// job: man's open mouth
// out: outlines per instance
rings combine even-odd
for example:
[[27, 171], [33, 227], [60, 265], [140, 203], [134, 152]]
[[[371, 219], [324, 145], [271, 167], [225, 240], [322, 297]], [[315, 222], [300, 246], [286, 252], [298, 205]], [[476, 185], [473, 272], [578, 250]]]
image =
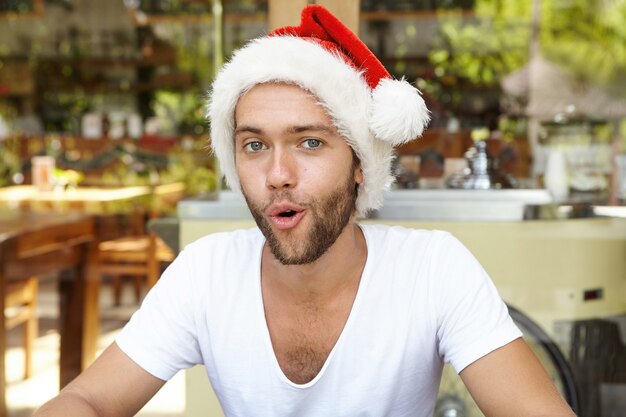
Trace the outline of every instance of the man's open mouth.
[[297, 212], [293, 210], [289, 210], [279, 213], [279, 216], [282, 217], [290, 217], [294, 216]]
[[306, 211], [305, 207], [289, 202], [275, 203], [267, 209], [266, 214], [270, 222], [275, 228], [283, 230], [292, 229], [290, 228], [296, 227], [304, 216]]

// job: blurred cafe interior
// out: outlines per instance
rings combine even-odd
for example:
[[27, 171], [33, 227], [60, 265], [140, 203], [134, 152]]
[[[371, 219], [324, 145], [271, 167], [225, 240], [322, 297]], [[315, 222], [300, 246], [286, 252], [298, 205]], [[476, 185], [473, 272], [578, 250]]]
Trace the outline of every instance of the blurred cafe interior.
[[[210, 151], [204, 99], [216, 72], [238, 46], [279, 26], [298, 24], [300, 9], [308, 3], [324, 4], [357, 33], [395, 77], [407, 80], [420, 88], [433, 118], [422, 139], [397, 148], [394, 169], [396, 180], [381, 209], [360, 221], [451, 231], [472, 251], [491, 276], [528, 341], [570, 406], [582, 417], [626, 417], [626, 30], [626, 0], [0, 0], [0, 285], [4, 326], [0, 326], [0, 416], [27, 416], [87, 366], [130, 317], [145, 294], [183, 246], [205, 234], [255, 225], [242, 199], [225, 185]], [[177, 375], [138, 416], [221, 415], [201, 366]], [[455, 372], [445, 369], [437, 405], [436, 416], [483, 416]]]

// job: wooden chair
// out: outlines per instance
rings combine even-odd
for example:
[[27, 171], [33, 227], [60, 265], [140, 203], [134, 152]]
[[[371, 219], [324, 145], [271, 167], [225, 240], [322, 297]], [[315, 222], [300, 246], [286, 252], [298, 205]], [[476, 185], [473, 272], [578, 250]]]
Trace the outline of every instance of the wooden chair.
[[32, 375], [33, 369], [33, 356], [34, 342], [38, 334], [37, 297], [38, 299], [38, 280], [34, 276], [26, 280], [7, 283], [5, 288], [6, 292], [5, 297], [5, 328], [9, 330], [23, 324], [23, 342], [25, 355], [23, 379], [27, 379]]
[[138, 303], [141, 298], [141, 290], [144, 280], [150, 289], [157, 281], [161, 272], [161, 265], [172, 261], [175, 255], [160, 238], [153, 234], [145, 232], [145, 218], [144, 213], [138, 211], [125, 216], [120, 215], [103, 217], [99, 219], [98, 229], [107, 228], [101, 235], [111, 234], [119, 236], [97, 242], [96, 266], [99, 276], [108, 275], [112, 277], [115, 305], [119, 305], [121, 300], [122, 279], [126, 276], [134, 277], [135, 298]]

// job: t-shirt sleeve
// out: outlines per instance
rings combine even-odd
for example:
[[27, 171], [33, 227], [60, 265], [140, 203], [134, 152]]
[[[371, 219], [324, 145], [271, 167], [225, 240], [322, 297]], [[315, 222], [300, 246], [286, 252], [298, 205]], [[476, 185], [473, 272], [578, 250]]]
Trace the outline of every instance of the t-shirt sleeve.
[[439, 345], [439, 353], [445, 362], [451, 364], [458, 373], [468, 365], [489, 353], [522, 336], [522, 334], [509, 315], [507, 306], [501, 298], [493, 282], [473, 255], [458, 240], [448, 233], [443, 233], [439, 244], [435, 250], [437, 262], [432, 263], [436, 302], [440, 307], [437, 322], [437, 334]]
[[179, 370], [189, 368], [201, 362], [201, 355], [198, 342], [194, 314], [194, 282], [193, 275], [187, 259], [188, 254], [184, 250], [167, 268], [157, 283], [146, 296], [139, 310], [133, 314], [129, 322], [117, 336], [116, 343], [132, 360], [149, 373], [163, 380], [170, 380]]

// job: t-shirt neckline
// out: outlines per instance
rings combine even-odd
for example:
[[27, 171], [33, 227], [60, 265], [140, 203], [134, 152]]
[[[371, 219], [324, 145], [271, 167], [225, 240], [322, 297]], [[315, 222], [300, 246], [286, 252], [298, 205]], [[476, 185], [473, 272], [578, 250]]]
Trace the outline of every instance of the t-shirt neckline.
[[261, 285], [261, 264], [263, 248], [266, 240], [263, 235], [260, 241], [260, 246], [257, 250], [256, 264], [255, 268], [257, 272], [257, 281], [255, 298], [256, 300], [257, 315], [262, 331], [264, 349], [270, 358], [271, 366], [280, 380], [285, 384], [293, 388], [300, 389], [305, 389], [314, 386], [323, 376], [330, 365], [334, 356], [344, 342], [352, 326], [351, 323], [356, 319], [363, 296], [369, 281], [371, 265], [374, 253], [374, 246], [371, 241], [368, 228], [359, 224], [355, 224], [360, 228], [364, 235], [367, 251], [366, 260], [353, 304], [345, 324], [340, 335], [317, 375], [310, 381], [304, 384], [297, 384], [290, 380], [284, 373], [281, 368], [273, 348], [267, 322], [265, 317], [264, 304]]

